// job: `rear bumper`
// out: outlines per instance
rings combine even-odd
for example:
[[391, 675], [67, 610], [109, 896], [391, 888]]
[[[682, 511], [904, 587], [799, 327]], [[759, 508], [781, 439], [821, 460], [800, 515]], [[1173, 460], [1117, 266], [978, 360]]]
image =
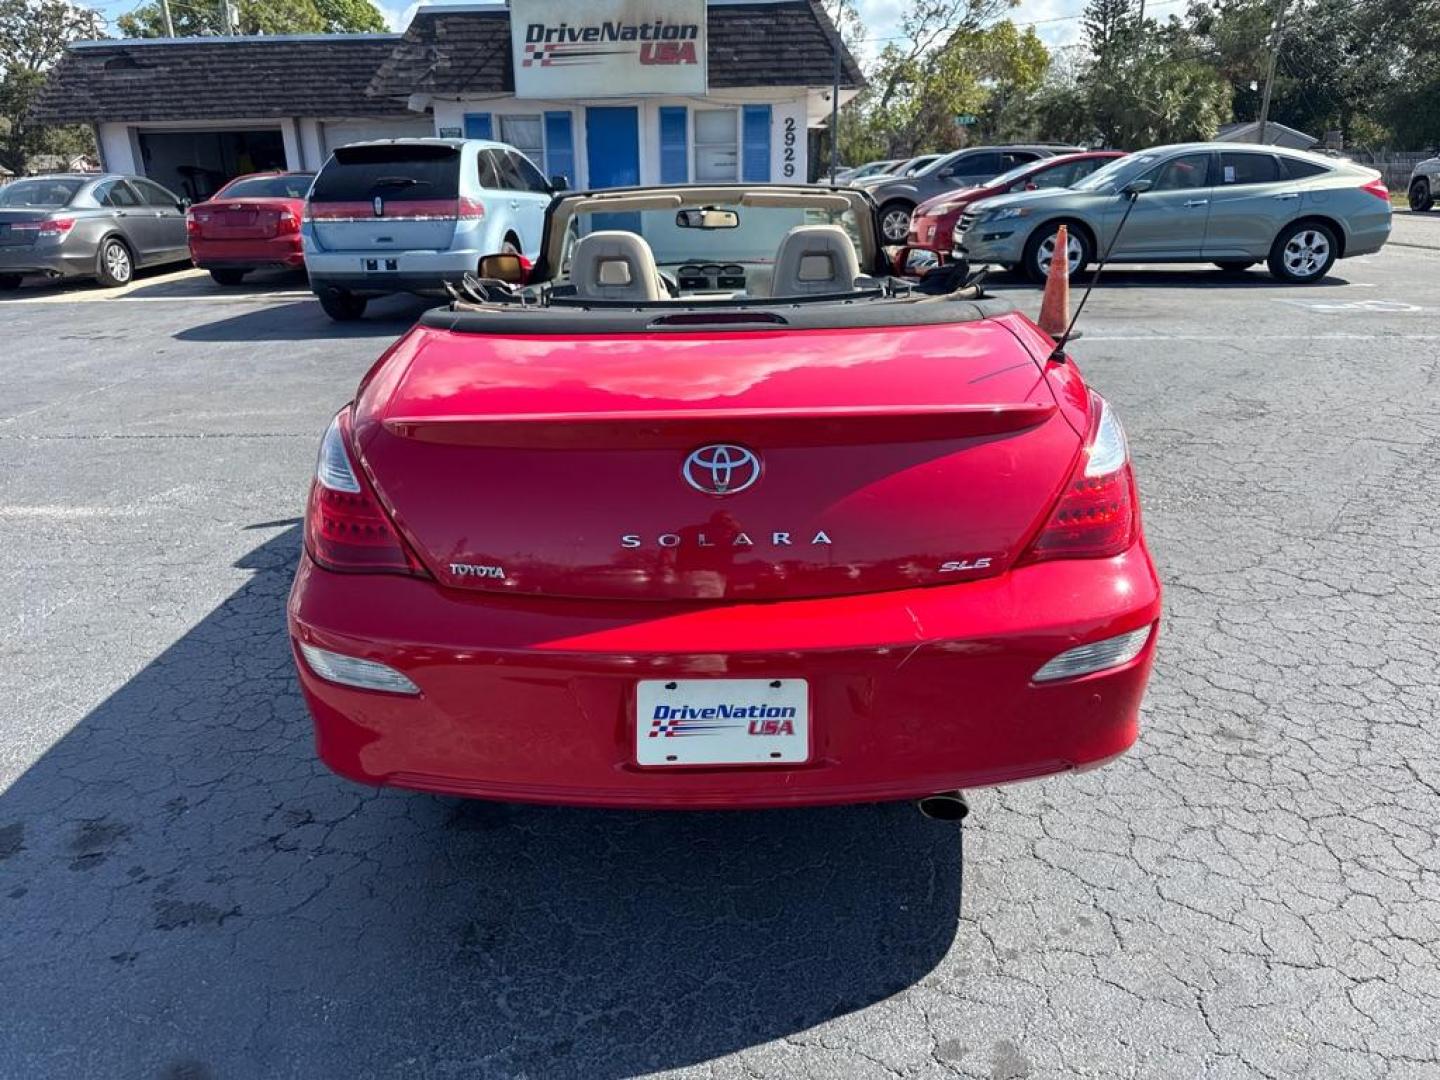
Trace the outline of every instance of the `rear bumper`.
[[[356, 690], [322, 680], [297, 658], [302, 690], [314, 720], [320, 757], [335, 771], [356, 781], [504, 800], [657, 808], [723, 808], [862, 802], [910, 798], [948, 789], [991, 785], [1093, 766], [1124, 752], [1136, 738], [1138, 710], [1153, 658], [1155, 633], [1137, 659], [1113, 670], [1040, 685], [1030, 679], [1042, 664], [1066, 649], [1155, 623], [1160, 614], [1160, 586], [1147, 551], [1139, 544], [1115, 559], [1046, 563], [964, 585], [781, 603], [713, 605], [518, 599], [443, 588], [431, 582], [395, 576], [335, 574], [303, 557], [288, 606], [291, 637], [333, 651], [383, 662], [403, 671], [422, 691], [417, 697]], [[811, 758], [803, 765], [643, 768], [635, 763], [635, 688], [638, 678], [759, 677], [808, 679], [811, 705]]]
[[237, 240], [218, 240], [190, 239], [190, 253], [194, 265], [202, 269], [257, 268], [270, 267], [298, 268], [304, 265], [304, 255], [299, 235], [269, 239]]
[[[436, 251], [382, 251], [318, 252], [311, 248], [306, 254], [305, 262], [316, 293], [326, 288], [347, 291], [362, 295], [383, 295], [399, 292], [429, 293], [443, 295], [445, 282], [459, 282], [465, 273], [476, 271], [481, 253], [474, 250]], [[376, 263], [376, 269], [368, 268], [371, 261]]]
[[71, 277], [93, 275], [96, 271], [96, 257], [93, 250], [86, 252], [67, 252], [61, 244], [36, 245], [26, 246], [0, 247], [0, 274], [39, 275], [51, 277]]

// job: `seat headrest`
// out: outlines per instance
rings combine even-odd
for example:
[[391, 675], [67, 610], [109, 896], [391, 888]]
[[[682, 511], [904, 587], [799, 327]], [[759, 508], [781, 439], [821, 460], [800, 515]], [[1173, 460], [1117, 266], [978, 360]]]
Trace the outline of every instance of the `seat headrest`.
[[834, 225], [805, 225], [791, 228], [782, 240], [777, 251], [773, 280], [770, 292], [774, 297], [845, 292], [851, 291], [860, 272], [857, 254], [848, 234], [841, 227]]
[[610, 230], [593, 232], [581, 238], [574, 246], [571, 257], [570, 276], [578, 297], [594, 299], [626, 299], [640, 301], [658, 301], [665, 297], [653, 253], [643, 237], [626, 231]]

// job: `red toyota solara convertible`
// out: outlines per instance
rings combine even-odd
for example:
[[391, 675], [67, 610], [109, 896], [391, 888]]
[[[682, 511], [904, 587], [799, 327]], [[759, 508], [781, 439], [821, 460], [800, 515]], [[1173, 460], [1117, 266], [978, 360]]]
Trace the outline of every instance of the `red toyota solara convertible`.
[[248, 272], [258, 269], [298, 269], [304, 266], [301, 226], [307, 192], [315, 175], [311, 173], [257, 173], [234, 179], [205, 202], [192, 206], [187, 213], [187, 230], [192, 261], [199, 268], [208, 270], [217, 284], [238, 286]]
[[1145, 543], [1126, 440], [1116, 414], [1030, 320], [971, 288], [939, 295], [889, 277], [872, 201], [858, 189], [769, 186], [663, 187], [560, 194], [550, 206], [538, 261], [489, 255], [452, 305], [429, 312], [376, 362], [323, 436], [305, 518], [303, 555], [289, 603], [289, 629], [322, 760], [354, 781], [502, 800], [655, 808], [723, 808], [959, 797], [957, 791], [1096, 766], [1130, 747], [1155, 648], [1161, 588]]

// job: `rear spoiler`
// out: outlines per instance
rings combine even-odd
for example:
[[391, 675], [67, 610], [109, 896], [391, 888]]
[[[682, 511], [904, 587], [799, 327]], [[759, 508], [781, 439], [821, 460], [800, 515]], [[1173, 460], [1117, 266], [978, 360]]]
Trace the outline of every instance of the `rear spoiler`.
[[1054, 402], [1022, 402], [1005, 404], [964, 404], [837, 406], [801, 409], [771, 408], [700, 410], [671, 409], [597, 412], [512, 414], [389, 418], [382, 423], [394, 435], [427, 442], [460, 445], [549, 449], [608, 448], [690, 448], [704, 442], [748, 439], [772, 448], [836, 444], [869, 444], [942, 440], [1007, 434], [1040, 425], [1058, 410]]

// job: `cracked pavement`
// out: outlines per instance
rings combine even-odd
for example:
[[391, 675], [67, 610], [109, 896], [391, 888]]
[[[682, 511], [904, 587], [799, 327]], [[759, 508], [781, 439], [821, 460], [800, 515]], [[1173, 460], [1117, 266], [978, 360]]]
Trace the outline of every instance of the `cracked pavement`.
[[[0, 312], [0, 780], [0, 1077], [91, 1078], [683, 1077], [722, 1080], [865, 1078], [1440, 1078], [1440, 673], [1440, 535], [1435, 461], [1440, 454], [1439, 216], [1396, 223], [1425, 241], [1338, 265], [1333, 283], [1305, 290], [1193, 268], [1113, 272], [1088, 305], [1076, 354], [1128, 426], [1151, 540], [1168, 591], [1165, 631], [1135, 751], [1099, 771], [977, 793], [963, 834], [901, 805], [752, 813], [648, 814], [520, 807], [359, 788], [317, 765], [285, 642], [283, 605], [298, 547], [297, 518], [320, 432], [369, 363], [421, 306], [396, 298], [359, 326], [335, 327], [285, 279], [221, 295], [189, 275], [148, 277], [118, 300], [79, 290], [24, 290]], [[1038, 295], [1000, 282], [1028, 310]]]

